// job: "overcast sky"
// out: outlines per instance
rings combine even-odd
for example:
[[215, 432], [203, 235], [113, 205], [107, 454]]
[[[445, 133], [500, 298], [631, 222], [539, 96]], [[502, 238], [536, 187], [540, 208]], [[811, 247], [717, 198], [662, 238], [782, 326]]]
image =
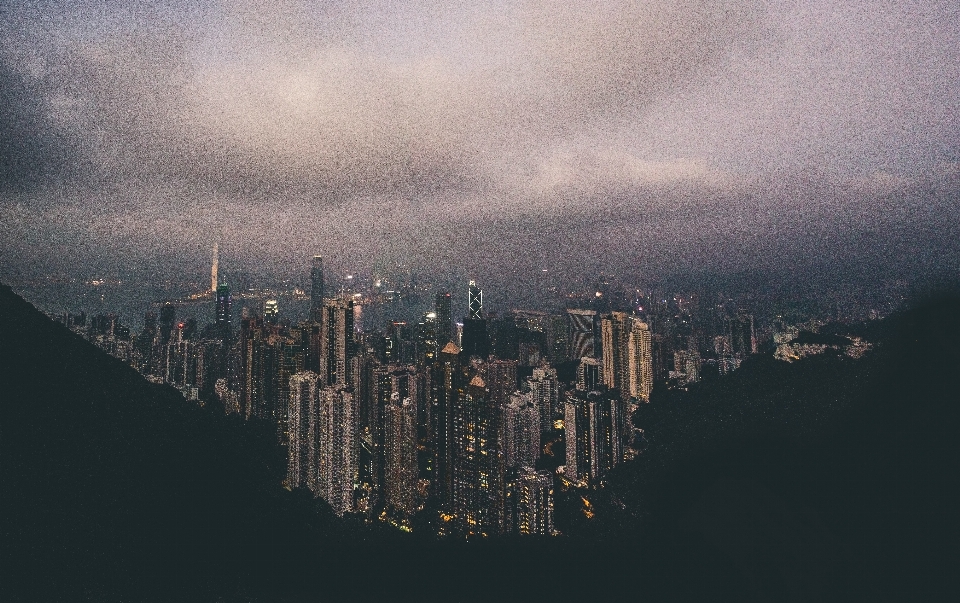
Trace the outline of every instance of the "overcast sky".
[[890, 262], [957, 264], [960, 172], [960, 3], [945, 2], [808, 0], [599, 2], [498, 1], [312, 2], [290, 0], [214, 2], [5, 2], [0, 9], [0, 278], [14, 280], [27, 272], [129, 263], [153, 272], [178, 263], [199, 270], [217, 239], [229, 260], [274, 269], [304, 266], [316, 251], [340, 269], [367, 268], [380, 257], [433, 270], [515, 279], [541, 266], [593, 270], [607, 262], [646, 274], [704, 266], [719, 270], [764, 267], [804, 255], [845, 262], [867, 255]]

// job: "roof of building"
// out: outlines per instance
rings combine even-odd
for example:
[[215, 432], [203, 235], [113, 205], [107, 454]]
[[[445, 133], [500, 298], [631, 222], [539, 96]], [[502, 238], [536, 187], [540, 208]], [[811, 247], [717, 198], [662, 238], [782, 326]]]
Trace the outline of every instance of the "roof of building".
[[446, 344], [446, 346], [442, 349], [441, 353], [452, 354], [459, 354], [461, 350], [456, 344], [451, 341]]

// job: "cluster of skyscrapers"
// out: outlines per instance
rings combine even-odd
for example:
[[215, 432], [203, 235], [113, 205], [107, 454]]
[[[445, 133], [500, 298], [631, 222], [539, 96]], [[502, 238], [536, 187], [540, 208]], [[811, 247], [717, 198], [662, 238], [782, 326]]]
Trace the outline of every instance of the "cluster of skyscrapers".
[[[145, 316], [144, 331], [129, 342], [128, 359], [150, 378], [177, 386], [191, 399], [222, 404], [225, 412], [272, 425], [287, 454], [286, 488], [306, 488], [340, 515], [353, 513], [408, 529], [424, 526], [450, 535], [555, 534], [553, 514], [555, 488], [601, 488], [609, 471], [632, 454], [637, 438], [630, 418], [636, 405], [648, 402], [655, 382], [677, 386], [696, 380], [703, 364], [692, 336], [684, 333], [682, 306], [661, 333], [652, 333], [650, 314], [637, 304], [622, 309], [568, 308], [557, 314], [518, 310], [499, 316], [485, 313], [481, 288], [471, 280], [465, 290], [467, 314], [455, 323], [451, 292], [437, 291], [432, 308], [415, 324], [394, 321], [381, 330], [360, 329], [359, 310], [364, 300], [360, 294], [325, 295], [323, 260], [317, 255], [311, 264], [309, 317], [296, 325], [281, 317], [277, 301], [269, 300], [260, 308], [244, 308], [235, 326], [230, 287], [212, 274], [210, 291], [215, 301], [214, 322], [200, 330], [193, 321], [177, 322], [173, 303]], [[751, 317], [742, 313], [726, 320], [727, 332], [713, 338], [719, 361], [756, 348]]]

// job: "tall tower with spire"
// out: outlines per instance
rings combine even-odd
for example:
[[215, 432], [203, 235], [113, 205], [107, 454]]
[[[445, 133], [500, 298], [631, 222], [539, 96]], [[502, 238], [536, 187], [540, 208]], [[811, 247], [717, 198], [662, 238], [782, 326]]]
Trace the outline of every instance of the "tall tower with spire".
[[468, 296], [469, 300], [469, 313], [468, 318], [473, 319], [482, 319], [482, 290], [477, 285], [475, 281], [471, 280], [469, 282], [469, 292]]
[[218, 264], [219, 260], [218, 255], [218, 243], [215, 243], [213, 247], [212, 257], [211, 278], [211, 292], [216, 294], [218, 283]]
[[486, 321], [483, 317], [482, 304], [482, 291], [472, 279], [469, 283], [469, 312], [463, 323], [462, 352], [468, 356], [477, 356], [485, 359], [489, 353], [489, 340]]

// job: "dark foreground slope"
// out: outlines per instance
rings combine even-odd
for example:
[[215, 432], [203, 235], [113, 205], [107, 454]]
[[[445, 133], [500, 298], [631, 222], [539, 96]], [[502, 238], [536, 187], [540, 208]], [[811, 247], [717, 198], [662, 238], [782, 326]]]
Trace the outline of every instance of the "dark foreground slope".
[[833, 352], [789, 364], [754, 356], [732, 375], [689, 392], [661, 392], [635, 416], [635, 423], [646, 430], [649, 448], [638, 460], [618, 467], [604, 496], [606, 513], [592, 528], [594, 535], [623, 543], [639, 535], [648, 586], [654, 591], [689, 601], [725, 596], [740, 600], [937, 600], [949, 593], [960, 594], [960, 313], [960, 301], [954, 298], [928, 300], [869, 329], [876, 349], [858, 361]]
[[749, 362], [729, 378], [687, 394], [661, 394], [638, 414], [637, 423], [647, 430], [650, 446], [640, 458], [619, 468], [595, 503], [598, 516], [588, 521], [575, 509], [563, 518], [568, 537], [453, 544], [337, 521], [323, 505], [278, 488], [284, 465], [265, 430], [186, 403], [174, 390], [146, 383], [139, 375], [51, 321], [3, 287], [0, 295], [0, 600], [308, 601], [313, 600], [579, 600], [615, 597], [626, 600], [929, 600], [951, 586], [958, 572], [960, 448], [958, 402], [960, 303], [935, 302], [885, 323], [876, 352], [859, 361], [827, 356], [787, 365], [764, 359]]
[[581, 544], [532, 539], [475, 544], [437, 543], [421, 534], [405, 535], [385, 526], [366, 526], [332, 517], [326, 506], [301, 492], [289, 493], [280, 487], [285, 465], [266, 428], [187, 402], [173, 389], [148, 383], [133, 370], [47, 318], [5, 287], [0, 286], [0, 487], [0, 601], [96, 600], [101, 601], [227, 601], [454, 600], [485, 600], [510, 593], [508, 598], [568, 590], [562, 578], [565, 551], [587, 552]]

